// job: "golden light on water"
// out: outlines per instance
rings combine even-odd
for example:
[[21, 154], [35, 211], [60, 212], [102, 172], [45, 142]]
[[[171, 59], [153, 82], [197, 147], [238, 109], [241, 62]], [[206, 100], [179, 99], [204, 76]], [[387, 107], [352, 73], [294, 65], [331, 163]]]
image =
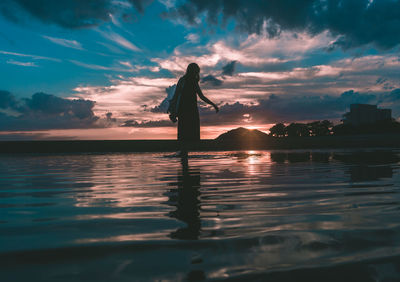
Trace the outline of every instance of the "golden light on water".
[[269, 152], [262, 152], [254, 150], [249, 150], [244, 153], [248, 156], [247, 157], [243, 163], [243, 164], [247, 166], [247, 171], [249, 175], [259, 175], [260, 173], [264, 173], [269, 171], [270, 170], [271, 162], [271, 157]]

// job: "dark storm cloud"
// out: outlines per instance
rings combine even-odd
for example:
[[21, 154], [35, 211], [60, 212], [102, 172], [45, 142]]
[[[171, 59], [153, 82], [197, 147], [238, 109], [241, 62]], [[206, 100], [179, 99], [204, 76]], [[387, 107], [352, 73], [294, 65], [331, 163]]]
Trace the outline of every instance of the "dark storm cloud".
[[36, 93], [30, 98], [24, 99], [25, 103], [25, 107], [18, 108], [24, 114], [39, 113], [45, 115], [49, 115], [66, 116], [75, 117], [79, 119], [92, 119], [94, 116], [93, 109], [95, 102], [88, 100], [70, 100], [61, 98], [53, 95], [42, 93]]
[[204, 84], [209, 84], [213, 86], [221, 86], [223, 83], [223, 81], [210, 74], [211, 75], [208, 75], [202, 78], [201, 82], [206, 83]]
[[145, 12], [144, 11], [145, 6], [151, 3], [154, 0], [127, 0], [141, 13]]
[[397, 103], [395, 102], [400, 102], [400, 89], [396, 89], [392, 91], [391, 91], [389, 95], [385, 96], [383, 96], [382, 100], [381, 98], [382, 102], [392, 102]]
[[234, 60], [222, 67], [222, 75], [232, 76], [234, 74], [236, 66], [237, 61]]
[[112, 117], [113, 114], [111, 112], [107, 112], [106, 115], [106, 121], [109, 122], [117, 122], [117, 119]]
[[14, 108], [16, 106], [17, 102], [15, 98], [10, 92], [2, 90], [0, 90], [0, 109]]
[[[400, 1], [390, 0], [285, 0], [253, 1], [243, 0], [188, 0], [179, 2], [177, 6], [172, 8], [164, 15], [171, 18], [182, 18], [192, 24], [196, 24], [196, 20], [200, 15], [205, 14], [210, 24], [219, 24], [222, 15], [222, 26], [230, 19], [234, 19], [238, 30], [250, 33], [260, 33], [265, 32], [271, 37], [279, 36], [281, 30], [288, 30], [296, 32], [306, 31], [314, 35], [327, 30], [339, 38], [326, 49], [331, 50], [338, 47], [347, 49], [371, 43], [383, 49], [392, 48], [400, 43]], [[53, 23], [66, 28], [81, 28], [95, 26], [110, 20], [110, 15], [125, 8], [118, 1], [104, 0], [2, 0], [0, 4], [0, 12], [10, 20], [19, 21], [25, 17], [21, 14], [22, 10], [45, 23]], [[137, 11], [142, 13], [151, 0], [128, 0]], [[124, 15], [128, 18], [131, 11], [124, 11]]]
[[[0, 4], [0, 12], [7, 18], [16, 22], [20, 21], [23, 17], [20, 12], [21, 8], [29, 14], [45, 23], [53, 23], [66, 28], [82, 28], [96, 26], [102, 23], [110, 20], [110, 14], [114, 13], [120, 8], [116, 2], [111, 0], [28, 0], [2, 0]], [[128, 0], [139, 12], [143, 12], [144, 6], [151, 1], [145, 0]]]
[[164, 127], [171, 126], [174, 124], [169, 120], [163, 120], [147, 121], [139, 122], [133, 119], [132, 119], [124, 122], [121, 126], [122, 127], [134, 127], [143, 128], [160, 127]]
[[[52, 129], [86, 128], [97, 127], [96, 123], [99, 118], [93, 113], [93, 109], [95, 102], [88, 100], [78, 99], [74, 100], [64, 99], [53, 95], [42, 93], [37, 93], [28, 98], [18, 100], [10, 93], [6, 91], [0, 91], [0, 108], [4, 110], [0, 114], [0, 130], [29, 130]], [[11, 111], [13, 114], [6, 113]]]
[[166, 17], [180, 17], [192, 24], [196, 24], [196, 19], [200, 14], [205, 14], [209, 23], [218, 25], [221, 13], [224, 25], [229, 19], [235, 19], [238, 30], [250, 33], [260, 33], [265, 32], [271, 37], [279, 35], [282, 30], [288, 30], [296, 32], [306, 31], [314, 35], [328, 30], [335, 36], [339, 36], [338, 40], [332, 44], [331, 49], [338, 47], [346, 49], [372, 43], [383, 49], [392, 48], [400, 43], [400, 1], [388, 0], [307, 0], [279, 0], [259, 1], [237, 0], [233, 1], [223, 0], [188, 0], [167, 12]]

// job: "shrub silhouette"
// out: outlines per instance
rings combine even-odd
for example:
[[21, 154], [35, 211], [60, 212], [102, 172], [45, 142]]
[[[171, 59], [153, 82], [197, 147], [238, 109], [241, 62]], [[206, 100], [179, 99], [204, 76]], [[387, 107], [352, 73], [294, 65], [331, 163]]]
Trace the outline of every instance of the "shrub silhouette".
[[310, 136], [310, 132], [308, 127], [306, 124], [298, 123], [292, 123], [286, 127], [285, 131], [287, 136], [290, 137], [303, 137]]
[[282, 123], [278, 123], [270, 128], [270, 136], [279, 137], [299, 137], [318, 136], [341, 135], [366, 134], [400, 133], [400, 123], [393, 119], [386, 121], [382, 121], [372, 124], [364, 124], [356, 126], [349, 124], [339, 124], [334, 126], [332, 122], [327, 120], [310, 122], [306, 124], [302, 123], [292, 123], [286, 126]]
[[283, 123], [280, 123], [276, 124], [268, 130], [270, 130], [270, 135], [276, 137], [284, 137], [286, 132], [286, 130], [285, 132], [286, 127]]

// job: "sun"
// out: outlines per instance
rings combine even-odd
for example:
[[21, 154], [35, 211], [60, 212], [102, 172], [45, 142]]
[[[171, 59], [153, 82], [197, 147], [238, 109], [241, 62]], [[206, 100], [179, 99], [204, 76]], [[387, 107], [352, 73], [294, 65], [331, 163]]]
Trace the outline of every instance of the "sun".
[[246, 128], [251, 130], [258, 129], [258, 127], [253, 125], [248, 125], [250, 126], [246, 126]]

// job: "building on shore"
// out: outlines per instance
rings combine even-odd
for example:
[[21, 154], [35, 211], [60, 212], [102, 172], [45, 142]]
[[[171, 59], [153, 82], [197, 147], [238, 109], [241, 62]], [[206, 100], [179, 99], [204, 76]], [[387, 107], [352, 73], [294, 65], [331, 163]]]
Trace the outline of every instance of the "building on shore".
[[392, 120], [392, 114], [391, 109], [378, 109], [376, 105], [362, 104], [350, 104], [350, 112], [344, 114], [343, 124], [346, 124], [355, 126], [369, 124], [374, 124], [381, 121], [388, 121]]

